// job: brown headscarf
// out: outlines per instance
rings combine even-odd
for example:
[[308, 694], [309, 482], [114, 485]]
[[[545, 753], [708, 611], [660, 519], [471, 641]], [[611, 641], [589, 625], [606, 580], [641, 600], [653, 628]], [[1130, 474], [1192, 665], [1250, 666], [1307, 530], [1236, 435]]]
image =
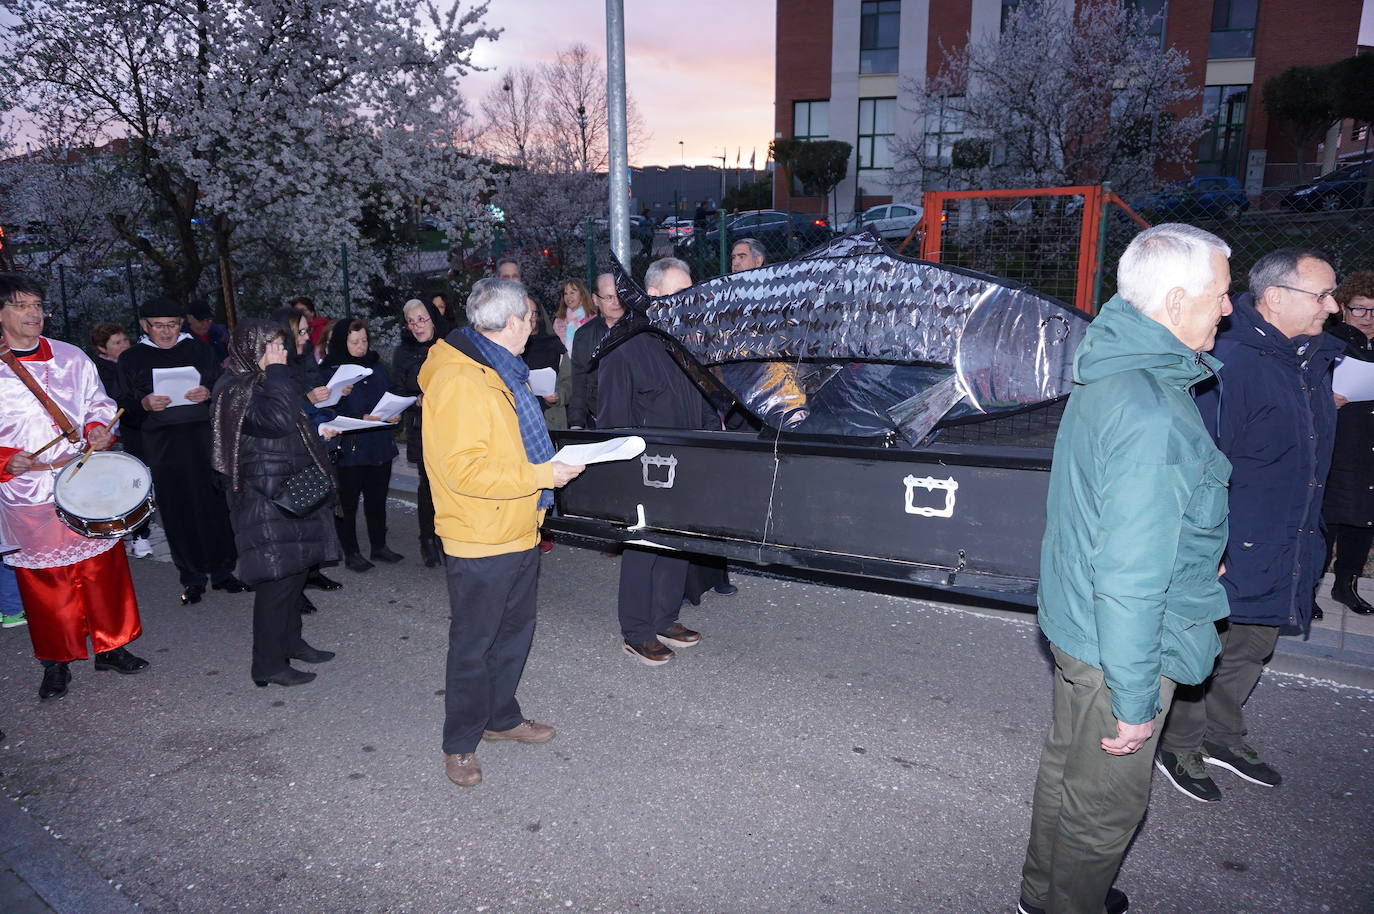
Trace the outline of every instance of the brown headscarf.
[[[290, 340], [284, 340], [285, 332], [280, 323], [259, 319], [245, 319], [238, 322], [231, 339], [225, 372], [216, 384], [212, 409], [212, 462], [215, 469], [230, 478], [232, 491], [240, 491], [240, 444], [244, 420], [254, 394], [265, 378], [265, 373], [259, 363], [272, 339], [283, 339], [290, 352]], [[334, 478], [333, 466], [317, 433], [303, 410], [297, 407], [296, 429], [312, 459], [320, 469]]]

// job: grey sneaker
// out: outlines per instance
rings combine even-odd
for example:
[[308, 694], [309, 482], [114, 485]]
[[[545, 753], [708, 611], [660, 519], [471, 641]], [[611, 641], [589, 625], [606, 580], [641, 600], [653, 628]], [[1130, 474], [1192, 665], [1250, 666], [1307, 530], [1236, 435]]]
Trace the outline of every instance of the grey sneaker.
[[1227, 769], [1249, 782], [1268, 787], [1278, 786], [1282, 781], [1282, 776], [1273, 768], [1261, 760], [1253, 748], [1243, 743], [1227, 747], [1205, 741], [1203, 756], [1206, 763]]
[[1215, 802], [1221, 800], [1221, 791], [1207, 774], [1202, 752], [1184, 752], [1176, 754], [1160, 748], [1155, 759], [1155, 765], [1178, 791], [1191, 798], [1203, 802]]

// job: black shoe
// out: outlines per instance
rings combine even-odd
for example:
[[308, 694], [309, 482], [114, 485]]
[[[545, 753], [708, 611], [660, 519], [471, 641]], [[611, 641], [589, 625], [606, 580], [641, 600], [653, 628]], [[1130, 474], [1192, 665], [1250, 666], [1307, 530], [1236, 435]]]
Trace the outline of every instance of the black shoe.
[[336, 656], [335, 652], [318, 649], [303, 643], [302, 647], [296, 650], [289, 659], [297, 660], [312, 664], [319, 664], [331, 660]]
[[1335, 578], [1331, 593], [1332, 598], [1343, 605], [1356, 614], [1366, 615], [1374, 613], [1374, 607], [1362, 598], [1357, 590], [1358, 575], [1340, 575]]
[[312, 614], [317, 612], [318, 608], [309, 598], [302, 594], [300, 598], [300, 612], [303, 614]]
[[1311, 610], [1311, 619], [1314, 621], [1322, 620], [1324, 617], [1324, 612], [1314, 600]]
[[[1106, 914], [1124, 914], [1129, 908], [1129, 901], [1125, 893], [1113, 887], [1109, 889], [1104, 904]], [[1045, 914], [1045, 908], [1033, 905], [1023, 900], [1019, 900], [1017, 910], [1019, 914]]]
[[205, 592], [205, 587], [202, 585], [191, 585], [186, 587], [180, 596], [180, 603], [184, 606], [199, 603]]
[[1164, 773], [1172, 785], [1181, 793], [1195, 800], [1206, 802], [1215, 802], [1221, 800], [1222, 793], [1207, 773], [1202, 753], [1198, 751], [1175, 753], [1160, 749], [1155, 758], [1155, 766]]
[[300, 671], [289, 666], [282, 670], [263, 679], [254, 678], [254, 684], [258, 687], [265, 687], [270, 683], [276, 684], [286, 687], [302, 685], [313, 681], [316, 677], [315, 672]]
[[133, 654], [122, 647], [110, 651], [95, 653], [94, 669], [98, 671], [110, 670], [123, 674], [135, 674], [146, 669], [151, 665], [148, 661]]
[[403, 560], [404, 556], [389, 549], [386, 545], [371, 549], [370, 558], [375, 561], [391, 564], [397, 563]]
[[316, 568], [309, 573], [305, 582], [305, 587], [312, 587], [324, 591], [334, 591], [342, 588], [342, 584], [327, 577]]
[[361, 573], [368, 571], [376, 567], [359, 553], [351, 553], [345, 556], [345, 566], [354, 572]]
[[218, 582], [213, 582], [211, 585], [212, 589], [224, 591], [231, 594], [235, 594], [252, 591], [252, 587], [244, 583], [231, 574], [228, 577]]
[[65, 696], [71, 677], [68, 662], [59, 662], [46, 666], [38, 694], [40, 700], [59, 699]]
[[738, 591], [738, 587], [731, 583], [727, 582], [712, 588], [714, 592], [720, 595], [728, 596], [736, 594]]
[[1207, 764], [1218, 766], [1231, 771], [1249, 782], [1268, 787], [1276, 787], [1282, 783], [1282, 777], [1276, 770], [1261, 760], [1256, 751], [1246, 743], [1239, 743], [1232, 746], [1223, 746], [1204, 740], [1202, 756]]
[[425, 567], [434, 567], [442, 563], [442, 549], [438, 537], [421, 537], [419, 541], [422, 560]]

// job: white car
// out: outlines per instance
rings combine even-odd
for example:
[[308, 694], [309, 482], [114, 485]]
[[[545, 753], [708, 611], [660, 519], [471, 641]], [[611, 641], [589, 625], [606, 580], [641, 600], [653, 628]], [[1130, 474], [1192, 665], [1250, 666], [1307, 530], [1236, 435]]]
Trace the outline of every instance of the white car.
[[905, 238], [920, 221], [923, 214], [923, 208], [919, 205], [903, 203], [892, 203], [871, 207], [845, 227], [847, 231], [854, 231], [860, 228], [872, 227], [883, 239], [900, 241]]

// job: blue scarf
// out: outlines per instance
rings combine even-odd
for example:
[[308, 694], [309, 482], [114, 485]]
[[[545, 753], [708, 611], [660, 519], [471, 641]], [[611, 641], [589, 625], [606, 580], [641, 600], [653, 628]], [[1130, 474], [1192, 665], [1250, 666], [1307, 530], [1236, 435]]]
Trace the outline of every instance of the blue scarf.
[[[522, 439], [529, 461], [535, 465], [550, 461], [555, 453], [539, 403], [528, 387], [529, 368], [522, 359], [469, 327], [464, 327], [461, 332], [467, 336], [512, 393]], [[545, 510], [554, 504], [553, 491], [546, 489], [541, 491], [538, 507]]]

